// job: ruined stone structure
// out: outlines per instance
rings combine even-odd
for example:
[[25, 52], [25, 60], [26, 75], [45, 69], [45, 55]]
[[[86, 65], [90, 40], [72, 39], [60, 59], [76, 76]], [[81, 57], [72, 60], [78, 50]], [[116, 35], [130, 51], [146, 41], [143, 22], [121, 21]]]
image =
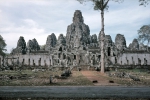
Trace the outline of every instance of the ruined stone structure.
[[67, 46], [69, 46], [71, 48], [78, 48], [87, 46], [88, 43], [89, 45], [90, 40], [89, 42], [90, 32], [88, 25], [84, 24], [83, 16], [82, 15], [81, 11], [77, 10], [76, 10], [74, 14], [73, 21], [73, 23], [72, 24], [68, 26], [67, 31], [66, 38], [66, 42]]
[[120, 34], [117, 34], [115, 40], [115, 45], [117, 49], [122, 51], [126, 49], [126, 41], [124, 35]]
[[47, 37], [46, 46], [45, 45], [45, 50], [47, 50], [47, 51], [54, 47], [56, 45], [57, 41], [56, 37], [54, 33], [53, 33]]
[[132, 50], [139, 50], [139, 44], [137, 39], [134, 39], [132, 43], [129, 44], [129, 49]]
[[17, 47], [14, 49], [13, 49], [12, 53], [16, 54], [17, 53], [26, 54], [27, 48], [26, 47], [26, 43], [24, 39], [24, 37], [20, 36], [20, 37], [17, 43]]
[[[101, 56], [100, 51], [101, 51], [100, 44], [101, 38], [95, 34], [94, 35], [90, 35], [90, 30], [88, 26], [84, 22], [82, 14], [80, 10], [76, 10], [73, 17], [73, 23], [68, 26], [66, 36], [62, 34], [59, 35], [58, 40], [53, 32], [50, 36], [48, 36], [46, 41], [45, 50], [40, 50], [39, 45], [36, 39], [30, 40], [28, 41], [27, 46], [25, 41], [23, 37], [20, 37], [18, 41], [17, 46], [12, 52], [12, 54], [7, 58], [16, 58], [14, 59], [7, 59], [8, 64], [10, 65], [18, 61], [18, 63], [23, 64], [21, 65], [36, 66], [43, 66], [43, 68], [57, 68], [68, 67], [73, 68], [90, 69], [88, 70], [93, 69], [100, 68], [100, 60]], [[112, 67], [117, 66], [119, 67], [127, 65], [129, 66], [132, 65], [141, 65], [145, 66], [146, 65], [150, 65], [150, 53], [148, 52], [147, 51], [147, 47], [141, 44], [139, 45], [138, 41], [135, 38], [133, 41], [127, 48], [126, 44], [126, 40], [123, 34], [117, 34], [115, 40], [115, 42], [113, 42], [110, 35], [105, 35], [104, 45], [105, 57], [105, 67]]]
[[27, 46], [27, 48], [28, 52], [35, 51], [41, 50], [40, 49], [40, 47], [36, 39], [35, 38], [33, 39], [28, 41]]

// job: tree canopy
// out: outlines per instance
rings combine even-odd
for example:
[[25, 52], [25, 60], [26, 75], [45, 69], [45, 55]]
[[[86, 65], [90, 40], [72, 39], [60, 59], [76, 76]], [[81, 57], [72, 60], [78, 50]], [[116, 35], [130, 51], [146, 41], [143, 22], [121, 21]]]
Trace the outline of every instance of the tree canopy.
[[149, 45], [150, 41], [150, 25], [143, 25], [138, 31], [138, 41], [142, 43], [147, 42], [147, 47]]
[[150, 0], [139, 0], [140, 4], [141, 5], [145, 6], [148, 5]]
[[5, 41], [1, 35], [0, 36], [0, 55], [4, 56], [5, 55], [4, 51], [7, 49], [5, 49], [6, 45]]
[[[82, 4], [86, 2], [90, 2], [89, 1], [93, 2], [94, 10], [101, 10], [102, 11], [106, 9], [107, 11], [109, 7], [108, 4], [108, 3], [110, 0], [76, 0], [78, 1]], [[118, 2], [122, 2], [124, 0], [111, 0], [113, 1]]]

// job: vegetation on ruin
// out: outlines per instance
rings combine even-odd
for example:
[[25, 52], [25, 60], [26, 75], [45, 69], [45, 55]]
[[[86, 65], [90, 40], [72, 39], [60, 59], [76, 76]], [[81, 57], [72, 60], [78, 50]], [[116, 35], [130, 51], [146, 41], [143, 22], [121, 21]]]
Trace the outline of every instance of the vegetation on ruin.
[[116, 71], [107, 72], [107, 74], [111, 73], [112, 74], [125, 73], [129, 75], [131, 75], [139, 79], [139, 81], [135, 81], [127, 76], [125, 77], [116, 76], [108, 77], [109, 75], [106, 77], [110, 80], [112, 80], [117, 83], [121, 85], [128, 86], [149, 86], [150, 84], [150, 71], [146, 69], [118, 69], [116, 73]]
[[143, 25], [138, 31], [138, 38], [139, 42], [144, 43], [144, 42], [148, 44], [146, 45], [149, 46], [150, 42], [150, 25]]

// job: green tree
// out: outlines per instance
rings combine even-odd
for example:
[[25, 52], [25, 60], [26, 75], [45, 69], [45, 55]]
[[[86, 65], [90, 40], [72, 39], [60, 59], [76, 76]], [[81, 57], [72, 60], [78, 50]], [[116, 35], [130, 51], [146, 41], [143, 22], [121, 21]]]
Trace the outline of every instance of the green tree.
[[148, 5], [150, 0], [139, 0], [140, 4], [140, 5], [144, 6]]
[[138, 41], [142, 43], [146, 42], [147, 44], [147, 48], [149, 46], [150, 42], [150, 25], [143, 25], [138, 31]]
[[5, 51], [6, 51], [5, 46], [6, 48], [6, 44], [5, 41], [1, 35], [0, 36], [0, 55], [5, 56], [4, 50]]

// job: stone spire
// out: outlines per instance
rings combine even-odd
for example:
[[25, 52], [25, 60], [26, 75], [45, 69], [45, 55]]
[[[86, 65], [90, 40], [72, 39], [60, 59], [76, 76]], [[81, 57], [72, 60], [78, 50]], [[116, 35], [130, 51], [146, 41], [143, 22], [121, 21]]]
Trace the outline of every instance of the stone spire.
[[132, 50], [139, 50], [139, 44], [137, 39], [134, 39], [132, 43], [129, 45], [129, 49]]
[[113, 42], [112, 43], [112, 39], [110, 35], [105, 35], [105, 47], [111, 47]]
[[115, 40], [115, 47], [116, 45], [117, 49], [122, 50], [126, 49], [126, 41], [124, 35], [121, 34], [117, 34]]
[[17, 43], [17, 48], [16, 49], [18, 53], [26, 54], [26, 43], [23, 36], [20, 36], [20, 37]]
[[33, 49], [36, 51], [40, 50], [40, 47], [36, 39], [34, 39], [36, 38], [32, 39], [33, 45]]
[[40, 47], [36, 39], [35, 38], [33, 39], [28, 41], [27, 46], [28, 50], [34, 51], [32, 50], [36, 51], [40, 50]]
[[30, 40], [27, 42], [27, 46], [28, 50], [32, 50], [33, 48], [33, 44], [32, 40]]
[[76, 10], [74, 14], [73, 21], [73, 23], [84, 23], [83, 16], [82, 17], [82, 12], [80, 10]]
[[54, 33], [53, 33], [47, 37], [46, 46], [45, 45], [45, 50], [50, 50], [50, 48], [55, 46], [57, 42], [57, 41], [56, 37]]
[[73, 21], [73, 23], [67, 27], [66, 42], [67, 45], [72, 48], [76, 47], [79, 43], [81, 45], [79, 46], [87, 45], [89, 43], [90, 31], [88, 25], [84, 24], [84, 23], [81, 11], [80, 10], [76, 10], [74, 14]]
[[58, 44], [61, 45], [59, 44], [66, 45], [66, 41], [63, 35], [64, 34], [60, 34], [58, 38], [57, 44]]
[[20, 48], [25, 49], [26, 47], [26, 43], [23, 36], [20, 36], [20, 37], [17, 43], [17, 48]]

